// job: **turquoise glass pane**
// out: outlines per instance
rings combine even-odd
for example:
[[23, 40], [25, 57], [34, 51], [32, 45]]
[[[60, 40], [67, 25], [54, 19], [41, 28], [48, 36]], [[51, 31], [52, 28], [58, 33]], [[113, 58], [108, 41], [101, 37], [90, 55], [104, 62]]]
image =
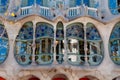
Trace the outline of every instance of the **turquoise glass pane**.
[[86, 31], [87, 40], [101, 40], [101, 38], [98, 31], [94, 26], [95, 25], [89, 24], [88, 23], [88, 27]]
[[109, 0], [109, 6], [111, 13], [115, 15], [116, 14], [118, 14], [118, 7], [117, 0]]
[[9, 0], [0, 0], [0, 13], [4, 13], [7, 9], [8, 7]]
[[89, 0], [83, 0], [84, 4], [87, 6], [89, 6]]
[[119, 38], [120, 38], [120, 25], [116, 25], [116, 26], [113, 30], [111, 34], [110, 39], [115, 39], [116, 37], [116, 39]]
[[73, 25], [68, 27], [66, 31], [66, 36], [68, 37], [72, 37], [80, 39], [84, 39], [84, 31], [82, 25], [79, 25], [75, 24]]
[[52, 26], [44, 23], [45, 24], [38, 24], [36, 30], [36, 36], [35, 34], [36, 38], [49, 37], [53, 38], [54, 36], [54, 32]]
[[17, 62], [21, 65], [30, 65], [32, 62], [32, 49], [33, 35], [33, 27], [32, 22], [28, 22], [24, 24], [20, 30], [18, 35], [17, 35], [15, 47], [15, 57]]
[[0, 25], [0, 64], [4, 62], [6, 58], [7, 58], [9, 45], [8, 44], [8, 37], [6, 31], [3, 26], [4, 25]]
[[24, 25], [21, 29], [18, 36], [17, 35], [17, 39], [24, 40], [32, 40], [33, 38], [33, 30], [32, 23], [28, 23]]
[[116, 64], [120, 65], [120, 23], [116, 24], [112, 31], [110, 38], [110, 50], [109, 48], [110, 52], [110, 56], [113, 62]]

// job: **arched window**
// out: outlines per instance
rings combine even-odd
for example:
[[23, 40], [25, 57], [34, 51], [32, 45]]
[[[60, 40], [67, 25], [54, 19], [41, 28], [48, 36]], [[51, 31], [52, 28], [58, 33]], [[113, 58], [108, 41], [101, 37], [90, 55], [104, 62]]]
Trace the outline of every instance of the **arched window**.
[[120, 13], [120, 0], [109, 0], [109, 6], [111, 13], [115, 15], [119, 13]]
[[[85, 29], [81, 23], [75, 23], [73, 24], [68, 26], [66, 31], [67, 41], [68, 49], [67, 47], [68, 62], [73, 65], [83, 65], [87, 62], [90, 65], [94, 66], [100, 64], [103, 58], [103, 53], [102, 49], [103, 50], [102, 48], [103, 44], [102, 46], [102, 41], [100, 36], [97, 30], [93, 24], [89, 23], [85, 26], [87, 26]], [[86, 58], [87, 56], [87, 60]]]
[[7, 8], [8, 8], [9, 0], [0, 0], [0, 13], [2, 13], [6, 12]]
[[84, 60], [85, 62], [84, 57], [84, 35], [83, 24], [79, 23], [74, 23], [74, 24], [67, 26], [66, 32], [67, 42], [67, 48], [68, 62], [71, 64], [76, 65], [80, 65], [84, 64]]
[[64, 27], [62, 22], [58, 22], [56, 28], [56, 52], [57, 56], [56, 56], [58, 63], [62, 63], [63, 61], [64, 47]]
[[54, 44], [53, 43], [54, 39], [54, 35], [53, 26], [49, 24], [45, 23], [37, 23], [36, 31], [35, 35], [36, 39], [36, 48], [35, 52], [36, 58], [35, 60], [37, 64], [51, 64], [53, 61], [53, 50]]
[[32, 49], [33, 35], [33, 26], [32, 22], [28, 22], [24, 24], [19, 32], [19, 33], [15, 41], [16, 42], [15, 45], [15, 57], [18, 63], [22, 65], [28, 65], [32, 63]]
[[116, 24], [111, 34], [110, 39], [110, 56], [111, 58], [114, 63], [120, 65], [120, 22]]
[[8, 40], [8, 36], [4, 27], [4, 25], [0, 24], [0, 64], [4, 62], [6, 60], [8, 53], [8, 48], [9, 50], [8, 46], [9, 48]]
[[88, 23], [87, 26], [86, 32], [87, 42], [87, 46], [88, 52], [87, 50], [88, 58], [88, 63], [91, 65], [96, 65], [100, 64], [103, 58], [103, 49], [104, 51], [103, 47], [103, 43], [101, 39], [100, 35], [98, 31], [92, 23]]

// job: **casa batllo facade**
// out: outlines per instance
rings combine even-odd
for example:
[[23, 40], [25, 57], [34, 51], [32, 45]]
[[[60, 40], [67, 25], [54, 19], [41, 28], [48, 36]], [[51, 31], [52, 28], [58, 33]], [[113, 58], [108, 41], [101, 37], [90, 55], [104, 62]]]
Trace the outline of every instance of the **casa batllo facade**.
[[120, 0], [0, 0], [0, 80], [120, 80]]

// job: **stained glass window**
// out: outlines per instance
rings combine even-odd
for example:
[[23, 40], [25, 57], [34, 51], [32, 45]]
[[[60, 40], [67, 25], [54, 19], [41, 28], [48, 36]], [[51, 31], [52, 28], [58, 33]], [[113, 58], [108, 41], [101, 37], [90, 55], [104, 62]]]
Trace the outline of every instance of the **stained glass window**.
[[102, 48], [103, 45], [100, 35], [98, 31], [92, 23], [88, 23], [87, 26], [86, 32], [87, 42], [87, 50], [88, 48], [87, 53], [89, 58], [88, 61], [90, 65], [96, 65], [100, 64], [103, 58], [103, 46]]
[[9, 48], [8, 41], [8, 36], [4, 27], [4, 25], [0, 24], [0, 64], [4, 62], [7, 57], [8, 53], [8, 46]]
[[120, 13], [120, 0], [109, 0], [109, 6], [111, 13], [115, 15], [119, 13]]
[[110, 56], [114, 63], [120, 65], [120, 23], [117, 23], [112, 31], [110, 38]]
[[83, 65], [85, 60], [84, 59], [84, 33], [83, 24], [79, 23], [74, 23], [74, 24], [67, 26], [66, 32], [67, 40], [67, 48], [68, 62], [73, 65]]
[[8, 8], [9, 0], [0, 0], [0, 13], [4, 13], [7, 9]]
[[22, 65], [27, 65], [31, 64], [32, 60], [31, 61], [32, 57], [32, 49], [33, 35], [33, 26], [32, 22], [28, 22], [24, 24], [20, 30], [18, 35], [16, 39], [15, 50], [15, 57], [18, 63]]
[[34, 5], [35, 4], [42, 5], [42, 0], [22, 0], [21, 3], [21, 5], [22, 7]]
[[[90, 64], [89, 65], [95, 66], [101, 63], [101, 62], [103, 58], [103, 54], [102, 41], [100, 35], [98, 31], [92, 23], [88, 23], [86, 26], [88, 27], [86, 28], [84, 28], [82, 24], [74, 23], [76, 24], [69, 25], [67, 28], [66, 33], [67, 39], [67, 43], [68, 47], [67, 45], [68, 61], [69, 63], [75, 65], [84, 65], [86, 61]], [[85, 58], [86, 56], [87, 58], [87, 60], [85, 60]], [[86, 55], [87, 53], [87, 56]]]
[[64, 27], [62, 22], [58, 22], [56, 28], [56, 56], [57, 54], [56, 58], [59, 64], [60, 62], [60, 65], [63, 61], [64, 47]]
[[35, 52], [36, 58], [36, 63], [39, 64], [51, 64], [53, 60], [53, 43], [54, 39], [53, 41], [54, 35], [53, 26], [49, 24], [45, 23], [37, 23], [36, 31], [35, 35], [36, 39], [36, 46], [37, 44]]

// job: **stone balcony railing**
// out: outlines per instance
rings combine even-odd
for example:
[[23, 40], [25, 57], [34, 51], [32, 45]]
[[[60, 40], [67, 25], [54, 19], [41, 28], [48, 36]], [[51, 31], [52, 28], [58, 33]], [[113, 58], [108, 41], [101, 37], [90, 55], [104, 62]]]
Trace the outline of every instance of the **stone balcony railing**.
[[[86, 7], [88, 6], [83, 5], [69, 8], [65, 9], [56, 9], [42, 6], [38, 5], [31, 5], [33, 6], [28, 6], [19, 8], [18, 12], [15, 12], [16, 16], [17, 14], [17, 19], [24, 18], [22, 17], [28, 16], [34, 14], [38, 14], [36, 15], [42, 16], [46, 18], [51, 20], [58, 16], [62, 16], [66, 18], [71, 19], [76, 18], [80, 16], [89, 16], [99, 19], [101, 18], [101, 14], [100, 10], [99, 10], [96, 8]], [[8, 18], [13, 19], [11, 17]]]

